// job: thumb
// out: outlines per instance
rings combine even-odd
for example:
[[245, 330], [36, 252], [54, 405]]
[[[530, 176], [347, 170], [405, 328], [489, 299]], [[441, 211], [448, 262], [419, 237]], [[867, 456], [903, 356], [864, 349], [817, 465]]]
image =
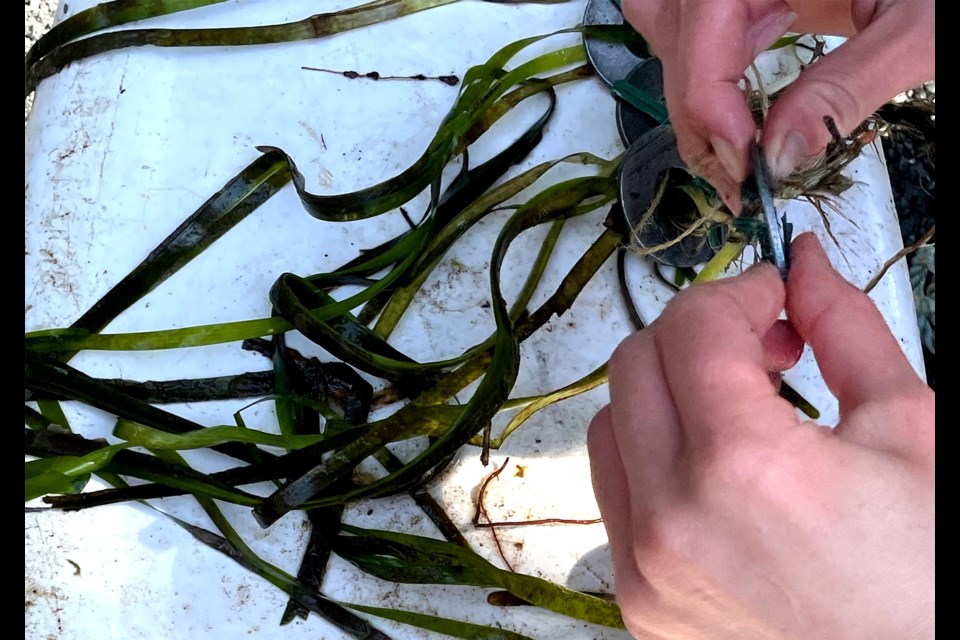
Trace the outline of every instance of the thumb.
[[[786, 308], [792, 323], [802, 338], [811, 346], [824, 380], [839, 401], [841, 422], [837, 432], [865, 445], [915, 450], [933, 442], [933, 431], [925, 431], [920, 416], [933, 414], [933, 394], [914, 371], [880, 312], [867, 295], [847, 282], [834, 269], [814, 234], [806, 233], [796, 238], [791, 245], [792, 264], [787, 284]], [[852, 419], [859, 412], [861, 419]]]
[[861, 31], [835, 50], [807, 68], [773, 105], [765, 123], [761, 143], [772, 171], [777, 178], [787, 175], [804, 159], [821, 151], [830, 141], [830, 135], [824, 124], [824, 116], [831, 116], [842, 134], [847, 135], [880, 106], [899, 93], [934, 78], [935, 20], [934, 3], [927, 0], [901, 0], [890, 4]]

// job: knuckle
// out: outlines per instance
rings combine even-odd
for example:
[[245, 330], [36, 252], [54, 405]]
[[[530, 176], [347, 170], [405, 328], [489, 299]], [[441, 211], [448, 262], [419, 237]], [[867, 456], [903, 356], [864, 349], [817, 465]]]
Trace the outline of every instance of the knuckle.
[[637, 523], [633, 545], [634, 560], [650, 578], [655, 578], [656, 574], [674, 561], [683, 551], [690, 542], [691, 531], [695, 530], [690, 513], [676, 505], [659, 509], [642, 523]]
[[609, 360], [609, 374], [611, 378], [618, 378], [623, 371], [634, 368], [641, 354], [645, 349], [647, 344], [651, 338], [648, 333], [649, 329], [645, 329], [632, 334], [623, 340], [614, 350]]
[[[823, 106], [814, 114], [818, 122], [825, 113], [833, 117], [842, 135], [847, 134], [862, 121], [864, 112], [862, 102], [855, 91], [849, 87], [850, 79], [836, 78], [831, 75], [824, 75], [810, 85], [810, 96], [814, 97], [813, 104], [819, 103]], [[829, 131], [820, 123], [817, 127], [818, 140], [825, 144], [829, 141]]]
[[[729, 304], [729, 297], [722, 293], [716, 283], [706, 283], [695, 288], [689, 288], [677, 293], [666, 307], [658, 320], [658, 324], [701, 322], [716, 314], [721, 309]], [[687, 326], [698, 326], [695, 324]]]
[[783, 447], [753, 438], [725, 438], [722, 443], [718, 443], [694, 465], [691, 475], [691, 489], [697, 500], [706, 505], [721, 505], [727, 508], [731, 500], [739, 501], [749, 499], [776, 500], [785, 488], [797, 483], [797, 470], [793, 456], [782, 455]]
[[597, 413], [588, 425], [587, 434], [587, 441], [588, 451], [596, 451], [598, 444], [598, 440], [605, 437], [605, 430], [610, 420], [610, 409], [608, 404]]

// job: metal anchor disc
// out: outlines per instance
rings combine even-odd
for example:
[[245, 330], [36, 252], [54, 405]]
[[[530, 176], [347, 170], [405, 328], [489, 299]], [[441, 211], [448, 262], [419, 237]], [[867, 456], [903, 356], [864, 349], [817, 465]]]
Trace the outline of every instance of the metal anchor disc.
[[[643, 248], [655, 247], [675, 240], [689, 224], [693, 223], [699, 214], [694, 203], [687, 194], [677, 188], [668, 188], [660, 195], [662, 181], [672, 179], [672, 175], [690, 175], [678, 152], [675, 134], [669, 124], [662, 124], [643, 134], [629, 147], [623, 161], [619, 178], [619, 196], [628, 228], [635, 231], [631, 237]], [[692, 267], [708, 261], [727, 238], [727, 227], [720, 227], [720, 239], [712, 245], [707, 235], [695, 233], [650, 255], [653, 259], [665, 265], [676, 267]], [[649, 220], [639, 229], [640, 222], [656, 201], [657, 205]]]
[[[600, 78], [611, 87], [614, 82], [625, 79], [638, 63], [650, 56], [645, 44], [638, 34], [633, 47], [625, 42], [616, 42], [585, 34], [584, 40], [587, 56]], [[583, 20], [583, 26], [624, 25], [624, 20], [621, 10], [613, 0], [588, 0]]]

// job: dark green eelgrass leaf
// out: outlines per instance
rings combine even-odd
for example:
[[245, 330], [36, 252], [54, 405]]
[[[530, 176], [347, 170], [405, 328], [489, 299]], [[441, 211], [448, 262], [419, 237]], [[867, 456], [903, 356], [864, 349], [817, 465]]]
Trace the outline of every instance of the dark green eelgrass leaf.
[[273, 337], [274, 352], [272, 358], [273, 374], [276, 391], [275, 408], [280, 434], [291, 435], [297, 433], [309, 433], [304, 426], [304, 410], [303, 405], [293, 402], [290, 397], [294, 392], [294, 383], [291, 379], [291, 368], [290, 355], [287, 351], [285, 337], [282, 333]]
[[[439, 201], [435, 215], [437, 232], [423, 249], [416, 261], [392, 286], [367, 303], [357, 318], [362, 322], [370, 322], [388, 301], [394, 299], [393, 292], [398, 288], [410, 285], [413, 280], [420, 279], [435, 266], [443, 250], [466, 230], [469, 225], [458, 225], [461, 230], [437, 250], [437, 238], [451, 225], [461, 212], [480, 199], [508, 169], [522, 160], [541, 140], [543, 130], [555, 110], [556, 96], [552, 88], [548, 88], [549, 104], [543, 115], [505, 149], [476, 168], [463, 171], [453, 180]], [[375, 329], [376, 334], [385, 338], [389, 333]], [[385, 321], [381, 316], [378, 327]]]
[[655, 120], [658, 124], [662, 124], [668, 120], [668, 113], [666, 108], [661, 102], [650, 95], [641, 88], [633, 85], [624, 80], [619, 80], [614, 83], [612, 89], [613, 95], [625, 101], [642, 112]]
[[[180, 520], [172, 518], [180, 525], [202, 542], [223, 553], [241, 565], [287, 593], [293, 602], [307, 611], [313, 611], [352, 636], [366, 640], [390, 640], [387, 636], [366, 622], [349, 613], [345, 607], [427, 629], [470, 640], [531, 640], [520, 634], [420, 613], [338, 602], [324, 596], [317, 588], [305, 583], [259, 557], [246, 544], [213, 501], [207, 498], [197, 498], [201, 505], [223, 535], [222, 537]], [[181, 459], [174, 454], [172, 458], [185, 465]]]
[[[60, 397], [76, 400], [126, 419], [132, 420], [171, 433], [184, 433], [204, 429], [201, 425], [148, 404], [118, 393], [68, 365], [54, 361], [49, 358], [26, 352], [25, 357], [25, 388], [42, 390]], [[246, 446], [234, 443], [215, 446], [216, 450], [244, 461], [252, 462], [253, 458], [250, 451]]]
[[821, 414], [818, 409], [813, 405], [790, 385], [786, 381], [781, 381], [780, 387], [778, 391], [779, 396], [789, 402], [796, 408], [802, 412], [809, 418], [813, 420], [819, 419]]
[[152, 290], [221, 237], [290, 181], [290, 173], [282, 154], [269, 152], [259, 157], [228, 182], [213, 196], [202, 205], [152, 251], [146, 258], [76, 321], [70, 329], [81, 329], [94, 333], [98, 332], [127, 308]]
[[[503, 48], [485, 64], [473, 67], [465, 75], [463, 91], [457, 103], [448, 115], [424, 156], [412, 167], [398, 176], [378, 185], [353, 193], [336, 196], [315, 197], [297, 188], [307, 209], [324, 219], [358, 219], [393, 209], [435, 182], [449, 159], [453, 157], [480, 119], [509, 89], [527, 80], [533, 75], [582, 61], [584, 54], [582, 46], [568, 48], [539, 56], [505, 73], [502, 66], [525, 47], [555, 34], [525, 38]], [[226, 342], [281, 333], [290, 330], [290, 324], [279, 317], [135, 334], [93, 335], [77, 328], [31, 332], [24, 337], [27, 350], [42, 352], [62, 352], [80, 349], [131, 350], [177, 348]], [[344, 313], [376, 293], [363, 293], [325, 308], [320, 315], [328, 314], [325, 319]], [[380, 281], [375, 287], [386, 288], [400, 273]], [[291, 164], [290, 170], [296, 177], [297, 171]], [[568, 29], [557, 33], [577, 31]]]
[[145, 46], [173, 47], [192, 46], [239, 46], [299, 41], [318, 38], [366, 26], [457, 1], [455, 0], [375, 0], [368, 3], [333, 13], [317, 14], [294, 22], [262, 26], [204, 29], [135, 29], [98, 34], [81, 40], [57, 46], [25, 70], [25, 96], [29, 94], [40, 81], [52, 75], [71, 63], [88, 57], [123, 48]]
[[[241, 374], [203, 378], [160, 381], [134, 381], [122, 379], [95, 379], [100, 383], [116, 391], [146, 403], [157, 404], [166, 404], [264, 397], [276, 393], [272, 372], [248, 372]], [[54, 399], [43, 391], [33, 390], [30, 397], [39, 402]]]
[[365, 529], [344, 524], [342, 530], [354, 537], [338, 536], [335, 551], [365, 571], [386, 580], [422, 584], [452, 584], [501, 588], [530, 603], [569, 617], [610, 627], [625, 628], [617, 604], [564, 587], [542, 579], [497, 568], [473, 552], [446, 541], [400, 533]]
[[311, 312], [336, 303], [332, 298], [315, 287], [307, 280], [293, 274], [283, 274], [271, 290], [271, 300], [278, 312], [290, 321], [291, 325], [312, 341], [323, 347], [334, 355], [368, 373], [392, 380], [399, 380], [420, 370], [420, 365], [372, 334], [372, 332], [354, 319], [344, 316], [320, 319]]
[[25, 57], [25, 70], [55, 48], [68, 42], [103, 29], [149, 18], [180, 12], [199, 7], [221, 3], [226, 0], [151, 0], [147, 3], [143, 0], [113, 0], [83, 10], [55, 25], [31, 46]]
[[455, 638], [460, 638], [466, 640], [533, 640], [527, 636], [508, 630], [455, 620], [447, 619], [417, 612], [355, 604], [344, 603], [344, 606], [358, 611], [431, 631]]
[[531, 640], [526, 636], [510, 631], [415, 612], [334, 601], [256, 555], [243, 541], [212, 501], [202, 499], [201, 504], [222, 533], [223, 537], [168, 515], [199, 541], [226, 555], [239, 564], [287, 593], [292, 600], [309, 611], [313, 611], [353, 637], [363, 640], [389, 640], [388, 636], [373, 627], [367, 622], [350, 614], [346, 609], [350, 609], [466, 640]]
[[[310, 529], [308, 540], [296, 576], [305, 586], [318, 592], [322, 589], [323, 579], [332, 550], [328, 540], [338, 533], [344, 507], [339, 505], [333, 507], [312, 510], [307, 513]], [[343, 400], [344, 410], [344, 422], [355, 426], [367, 422], [372, 398], [372, 386], [348, 366], [341, 364], [345, 374], [337, 377], [347, 390], [348, 397]], [[279, 384], [280, 378], [286, 378], [291, 391], [298, 390], [306, 383], [300, 376], [293, 350], [288, 349], [283, 336], [276, 336], [273, 341], [275, 347], [274, 362]], [[314, 434], [319, 428], [319, 413], [298, 403], [287, 402], [288, 428], [292, 434]], [[296, 618], [305, 619], [309, 616], [309, 609], [291, 596], [284, 609], [280, 621], [281, 626], [288, 624]], [[338, 421], [327, 421], [326, 434], [333, 435], [335, 429], [348, 430], [347, 426]], [[277, 403], [278, 417], [284, 405]], [[350, 478], [343, 480], [345, 484], [354, 481]]]
[[[604, 201], [615, 198], [615, 181], [608, 177], [591, 177], [571, 180], [545, 190], [523, 205], [504, 227], [495, 245], [491, 265], [490, 284], [493, 310], [497, 327], [491, 360], [483, 379], [469, 402], [458, 413], [448, 429], [404, 467], [363, 487], [340, 494], [307, 502], [311, 497], [326, 488], [337, 475], [354, 466], [385, 443], [374, 436], [386, 429], [394, 430], [400, 427], [385, 421], [377, 428], [338, 452], [327, 462], [274, 493], [253, 511], [262, 526], [268, 526], [291, 510], [304, 506], [325, 506], [360, 498], [386, 495], [406, 487], [415, 479], [430, 471], [464, 444], [488, 422], [507, 399], [516, 377], [519, 366], [519, 341], [513, 330], [513, 322], [500, 291], [499, 278], [500, 266], [510, 242], [523, 231], [540, 224], [581, 214], [588, 210], [579, 203], [589, 200], [591, 209]], [[401, 424], [410, 410], [419, 415], [426, 407], [418, 401], [414, 401], [389, 418]], [[403, 430], [403, 436], [408, 437], [409, 431]]]
[[628, 250], [625, 245], [617, 250], [617, 274], [619, 290], [627, 313], [634, 330], [638, 331], [644, 328], [645, 324], [641, 317], [634, 301], [627, 282], [625, 265], [626, 255]]
[[[47, 428], [51, 423], [48, 419], [39, 412], [26, 405], [25, 406], [25, 424], [29, 429], [38, 430]], [[55, 425], [58, 427], [63, 428], [63, 425]]]

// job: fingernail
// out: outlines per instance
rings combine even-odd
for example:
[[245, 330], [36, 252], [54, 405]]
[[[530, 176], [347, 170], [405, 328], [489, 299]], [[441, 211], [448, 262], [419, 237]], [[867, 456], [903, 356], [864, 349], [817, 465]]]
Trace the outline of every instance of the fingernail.
[[723, 167], [732, 178], [737, 181], [741, 181], [746, 177], [743, 165], [733, 145], [723, 138], [718, 136], [711, 136], [710, 141], [711, 145], [718, 159]]
[[797, 130], [790, 130], [781, 140], [779, 144], [774, 143], [768, 146], [766, 150], [767, 161], [774, 178], [781, 179], [792, 173], [799, 163], [809, 155], [806, 139]]

